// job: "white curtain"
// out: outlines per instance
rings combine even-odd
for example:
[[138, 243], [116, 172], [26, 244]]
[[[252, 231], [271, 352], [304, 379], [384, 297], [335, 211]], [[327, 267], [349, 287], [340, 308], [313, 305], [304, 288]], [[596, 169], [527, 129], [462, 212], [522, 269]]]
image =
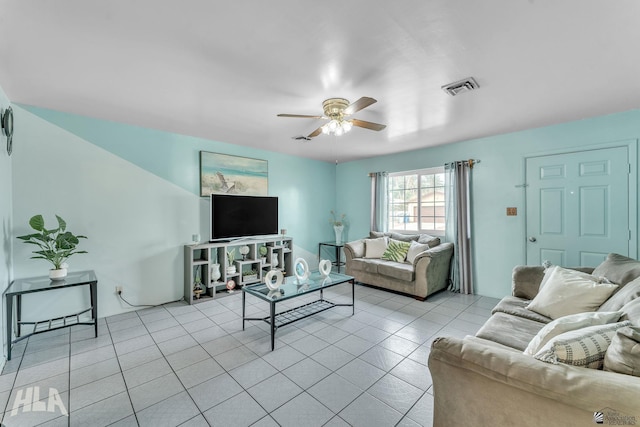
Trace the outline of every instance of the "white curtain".
[[451, 280], [450, 290], [466, 294], [473, 294], [471, 244], [471, 228], [470, 171], [474, 162], [464, 161], [459, 161], [445, 164], [445, 195], [446, 207], [445, 211], [446, 219], [446, 241], [454, 243], [454, 255], [451, 263], [450, 282]]
[[370, 174], [372, 180], [371, 185], [371, 231], [386, 232], [387, 230], [387, 215], [388, 209], [387, 205], [388, 185], [388, 172], [377, 172]]

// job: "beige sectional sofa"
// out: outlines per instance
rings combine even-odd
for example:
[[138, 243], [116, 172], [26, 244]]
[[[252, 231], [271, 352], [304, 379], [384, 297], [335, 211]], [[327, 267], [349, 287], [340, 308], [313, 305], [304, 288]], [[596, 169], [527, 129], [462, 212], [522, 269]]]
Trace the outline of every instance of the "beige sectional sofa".
[[[450, 264], [454, 249], [452, 243], [441, 243], [439, 238], [424, 234], [409, 235], [394, 233], [382, 233], [372, 232], [369, 239], [362, 239], [345, 244], [344, 250], [346, 261], [346, 274], [353, 276], [358, 282], [411, 295], [421, 300], [433, 293], [446, 288], [448, 283]], [[423, 246], [424, 250], [420, 252], [412, 259], [400, 262], [385, 260], [378, 257], [367, 257], [367, 243], [377, 239], [385, 239], [387, 243], [392, 241], [415, 242]]]
[[[434, 427], [461, 426], [561, 426], [565, 427], [595, 425], [597, 420], [603, 424], [640, 425], [640, 344], [627, 348], [623, 366], [615, 372], [576, 366], [567, 361], [550, 363], [523, 352], [538, 333], [551, 319], [525, 307], [538, 295], [545, 272], [543, 267], [521, 266], [515, 268], [513, 274], [512, 295], [504, 298], [492, 311], [492, 315], [475, 336], [437, 338], [433, 343], [429, 358], [429, 366], [433, 382], [434, 406]], [[615, 293], [596, 310], [604, 314], [614, 311], [623, 312], [618, 322], [628, 321], [632, 324], [625, 331], [639, 331], [633, 327], [640, 326], [640, 278], [640, 262], [615, 254], [611, 254], [597, 269], [575, 269], [605, 278], [619, 285]], [[608, 369], [609, 354], [619, 341], [616, 335], [606, 353], [603, 368]], [[558, 344], [550, 347], [554, 352], [567, 342], [559, 339]], [[618, 336], [624, 329], [615, 329]]]

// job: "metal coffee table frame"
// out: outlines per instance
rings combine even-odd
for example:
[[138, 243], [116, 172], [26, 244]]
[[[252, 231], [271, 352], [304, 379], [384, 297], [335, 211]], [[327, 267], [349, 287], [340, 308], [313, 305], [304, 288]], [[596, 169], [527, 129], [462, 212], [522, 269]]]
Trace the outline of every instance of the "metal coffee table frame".
[[[288, 277], [278, 291], [270, 291], [265, 284], [248, 285], [242, 288], [242, 305], [243, 331], [246, 321], [263, 321], [270, 325], [271, 337], [271, 351], [275, 349], [275, 333], [278, 328], [295, 322], [335, 307], [345, 306], [352, 307], [352, 316], [355, 312], [355, 281], [353, 277], [337, 273], [332, 273], [326, 278], [316, 271], [311, 273], [310, 278], [299, 282], [295, 276]], [[336, 303], [324, 299], [323, 290], [345, 283], [351, 283], [352, 304]], [[263, 317], [246, 317], [246, 297], [247, 293], [270, 303], [270, 315]], [[277, 303], [294, 299], [318, 291], [320, 295], [319, 299], [276, 314]]]

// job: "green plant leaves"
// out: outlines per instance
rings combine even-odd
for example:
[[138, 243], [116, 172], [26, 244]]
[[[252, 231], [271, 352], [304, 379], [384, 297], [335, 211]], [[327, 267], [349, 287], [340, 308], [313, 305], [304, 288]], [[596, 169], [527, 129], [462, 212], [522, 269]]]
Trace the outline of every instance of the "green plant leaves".
[[65, 231], [66, 229], [66, 223], [60, 216], [56, 215], [55, 215], [57, 219], [59, 226], [59, 228], [61, 231]]
[[44, 219], [42, 215], [35, 215], [30, 219], [29, 224], [32, 228], [38, 231], [44, 231]]
[[58, 224], [58, 228], [54, 229], [46, 229], [44, 219], [42, 215], [35, 215], [29, 221], [29, 225], [38, 232], [22, 236], [16, 237], [26, 243], [38, 246], [41, 249], [32, 253], [36, 254], [30, 258], [35, 259], [44, 259], [53, 264], [56, 269], [60, 268], [67, 258], [74, 254], [87, 253], [86, 251], [78, 251], [76, 248], [81, 238], [86, 239], [86, 236], [80, 235], [77, 236], [66, 230], [67, 224], [60, 216], [56, 215]]

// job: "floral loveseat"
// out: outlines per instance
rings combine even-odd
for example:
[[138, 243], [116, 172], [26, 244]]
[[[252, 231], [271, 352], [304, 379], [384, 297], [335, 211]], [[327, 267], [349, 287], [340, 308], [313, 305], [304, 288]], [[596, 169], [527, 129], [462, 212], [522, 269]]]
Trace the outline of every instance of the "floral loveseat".
[[439, 238], [424, 234], [407, 235], [395, 233], [383, 233], [371, 232], [369, 239], [362, 239], [345, 244], [344, 251], [346, 259], [346, 274], [353, 276], [359, 282], [411, 295], [421, 300], [433, 293], [448, 287], [449, 269], [454, 248], [452, 243], [441, 243]]
[[539, 426], [640, 425], [640, 262], [617, 254], [612, 254], [597, 268], [563, 269], [557, 267], [519, 266], [514, 269], [512, 295], [503, 298], [493, 310], [492, 315], [475, 336], [438, 338], [433, 342], [429, 357], [429, 367], [433, 382], [435, 427], [462, 426]]

